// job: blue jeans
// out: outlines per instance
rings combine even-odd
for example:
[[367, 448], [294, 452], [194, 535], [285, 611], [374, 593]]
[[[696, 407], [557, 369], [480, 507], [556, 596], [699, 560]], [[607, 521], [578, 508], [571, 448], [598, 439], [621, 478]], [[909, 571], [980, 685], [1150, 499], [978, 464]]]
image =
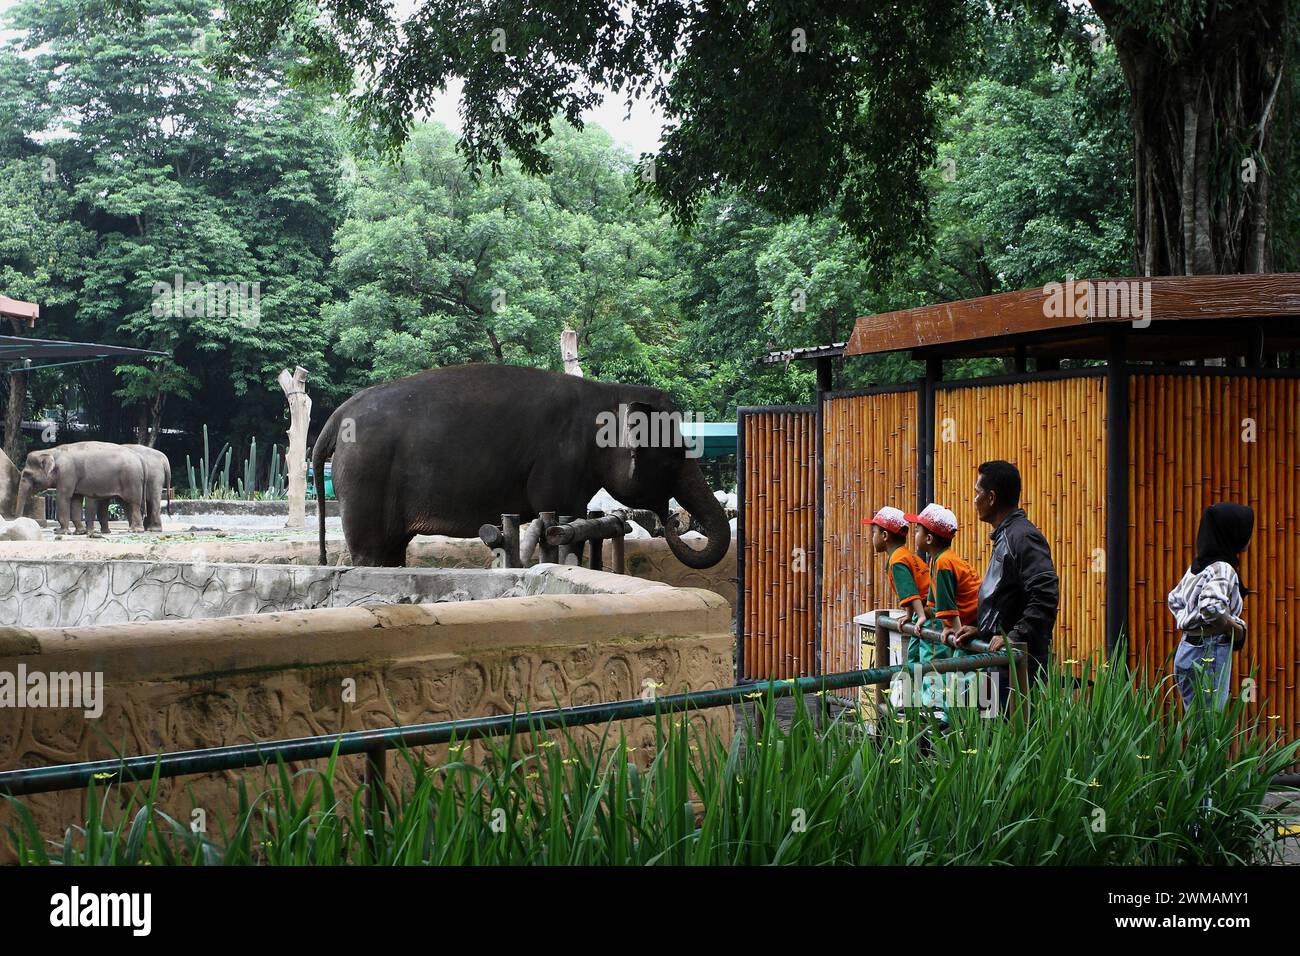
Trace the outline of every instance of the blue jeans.
[[1231, 677], [1232, 659], [1231, 639], [1227, 638], [1212, 638], [1206, 637], [1200, 646], [1190, 644], [1184, 637], [1177, 647], [1174, 662], [1176, 682], [1187, 711], [1200, 704], [1211, 703], [1215, 710], [1221, 710], [1226, 705]]

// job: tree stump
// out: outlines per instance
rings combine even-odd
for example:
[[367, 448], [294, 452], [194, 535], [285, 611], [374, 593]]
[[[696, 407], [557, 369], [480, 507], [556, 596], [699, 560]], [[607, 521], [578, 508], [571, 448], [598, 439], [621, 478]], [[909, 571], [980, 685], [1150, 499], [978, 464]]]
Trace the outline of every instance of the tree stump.
[[[277, 379], [287, 398], [290, 414], [289, 440], [286, 456], [287, 474], [288, 511], [287, 528], [298, 529], [305, 527], [306, 467], [306, 443], [312, 402], [305, 389], [307, 370], [298, 365], [292, 374], [286, 369], [280, 372]], [[325, 508], [324, 501], [319, 501], [316, 507]]]
[[565, 373], [579, 377], [584, 377], [579, 361], [578, 340], [578, 333], [574, 330], [565, 328], [561, 333], [561, 355], [564, 366]]

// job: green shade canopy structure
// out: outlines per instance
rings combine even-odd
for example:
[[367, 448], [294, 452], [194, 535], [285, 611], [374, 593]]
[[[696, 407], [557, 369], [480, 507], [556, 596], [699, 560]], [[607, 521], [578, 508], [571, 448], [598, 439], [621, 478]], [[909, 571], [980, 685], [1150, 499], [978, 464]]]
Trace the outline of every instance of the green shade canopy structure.
[[681, 428], [684, 437], [688, 439], [703, 438], [703, 452], [701, 457], [705, 459], [713, 459], [736, 453], [737, 447], [737, 425], [733, 422], [683, 422]]
[[[160, 351], [102, 344], [73, 342], [13, 336], [0, 336], [0, 362], [21, 362], [40, 359], [55, 359], [58, 365], [75, 361], [91, 361], [116, 357], [129, 358], [141, 358], [151, 356], [162, 356], [168, 354]], [[39, 368], [48, 366], [34, 366]]]

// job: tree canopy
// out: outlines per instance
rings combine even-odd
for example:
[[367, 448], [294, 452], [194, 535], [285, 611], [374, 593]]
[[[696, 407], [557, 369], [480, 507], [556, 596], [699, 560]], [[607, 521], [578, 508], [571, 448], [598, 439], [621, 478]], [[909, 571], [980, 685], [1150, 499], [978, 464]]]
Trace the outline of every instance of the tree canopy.
[[[540, 0], [422, 0], [405, 20], [384, 0], [230, 0], [228, 70], [253, 62], [279, 34], [293, 35], [310, 52], [302, 73], [346, 92], [358, 122], [393, 147], [406, 139], [413, 115], [454, 78], [463, 79], [461, 148], [472, 168], [498, 167], [506, 150], [534, 173], [549, 168], [543, 144], [559, 116], [573, 123], [602, 96], [651, 96], [668, 120], [650, 187], [682, 223], [692, 222], [705, 196], [725, 185], [780, 215], [815, 214], [830, 206], [868, 249], [868, 267], [878, 278], [925, 247], [932, 222], [924, 176], [936, 158], [942, 92], [970, 75], [970, 53], [989, 22], [1010, 11], [1048, 26], [1055, 46], [1077, 57], [1105, 44], [1098, 23], [1065, 0], [908, 0], [887, 4], [825, 4], [811, 0], [725, 0], [701, 5], [672, 0], [610, 0], [574, 4]], [[1141, 274], [1265, 271], [1271, 259], [1270, 183], [1289, 147], [1272, 136], [1289, 53], [1294, 60], [1300, 0], [1197, 0], [1176, 4], [1147, 0], [1094, 0], [1092, 7], [1115, 47], [1128, 89], [1137, 175], [1133, 181], [1134, 269]]]
[[[725, 420], [741, 405], [807, 401], [814, 385], [810, 368], [757, 362], [768, 351], [844, 340], [857, 316], [1037, 285], [1075, 275], [1125, 274], [1133, 269], [1135, 166], [1130, 84], [1118, 46], [1061, 43], [1097, 28], [1088, 11], [1068, 12], [1069, 23], [998, 16], [962, 7], [960, 55], [924, 81], [924, 95], [890, 122], [924, 120], [914, 154], [894, 167], [865, 163], [866, 148], [884, 86], [854, 101], [865, 139], [831, 145], [791, 119], [799, 137], [775, 144], [775, 129], [744, 125], [760, 104], [743, 99], [725, 124], [678, 128], [722, 102], [700, 75], [680, 80], [689, 56], [670, 72], [612, 86], [664, 97], [700, 87], [675, 107], [661, 153], [633, 157], [597, 126], [574, 127], [562, 106], [531, 129], [509, 96], [460, 134], [419, 118], [421, 99], [381, 116], [381, 87], [357, 83], [351, 99], [320, 84], [327, 58], [314, 7], [235, 3], [223, 21], [214, 0], [25, 0], [9, 12], [17, 37], [0, 55], [0, 287], [43, 306], [36, 335], [162, 349], [169, 359], [49, 369], [29, 374], [33, 406], [90, 423], [96, 438], [157, 437], [174, 454], [194, 451], [203, 427], [240, 448], [283, 440], [284, 406], [275, 371], [306, 365], [318, 420], [357, 388], [426, 368], [470, 360], [560, 368], [559, 333], [576, 329], [586, 375], [666, 388], [684, 408]], [[159, 307], [158, 286], [173, 287], [181, 283], [257, 284], [257, 314]], [[905, 355], [857, 360], [836, 370], [836, 386], [907, 380], [919, 370]], [[1297, 187], [1274, 166], [1274, 237], [1296, 236]], [[710, 154], [720, 161], [679, 204], [663, 191], [665, 170], [702, 169]], [[715, 51], [757, 71], [758, 33], [750, 22], [737, 52]], [[276, 10], [293, 14], [288, 26], [265, 27], [253, 59], [245, 32]], [[859, 91], [907, 73], [899, 63], [856, 76]], [[369, 3], [359, 0], [334, 13], [336, 23], [358, 29]], [[831, 152], [852, 167], [852, 175], [819, 182]], [[994, 359], [949, 368], [950, 376], [998, 370]], [[580, 24], [598, 8], [583, 7], [575, 19], [572, 56], [587, 39]], [[820, 83], [815, 60], [799, 60], [795, 74]], [[518, 125], [521, 150], [490, 124]], [[799, 179], [819, 180], [814, 192], [794, 197]], [[895, 36], [892, 57], [904, 59], [910, 40]], [[764, 150], [799, 168], [765, 166]], [[1290, 104], [1298, 90], [1293, 76], [1278, 98]], [[768, 39], [788, 23], [772, 10]], [[1295, 130], [1291, 112], [1278, 108], [1281, 128]], [[863, 236], [858, 216], [884, 231]], [[649, 47], [624, 54], [653, 59]]]

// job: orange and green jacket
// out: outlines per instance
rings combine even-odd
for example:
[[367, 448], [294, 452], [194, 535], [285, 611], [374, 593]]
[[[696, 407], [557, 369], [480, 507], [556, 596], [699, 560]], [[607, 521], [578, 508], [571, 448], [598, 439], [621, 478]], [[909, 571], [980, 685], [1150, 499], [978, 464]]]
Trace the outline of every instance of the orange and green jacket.
[[978, 597], [981, 579], [969, 563], [949, 547], [939, 553], [930, 560], [930, 584], [926, 601], [927, 610], [946, 624], [959, 615], [963, 624], [976, 624], [978, 609]]
[[889, 557], [888, 566], [888, 577], [900, 607], [910, 600], [919, 597], [925, 602], [931, 586], [929, 567], [925, 561], [914, 553], [905, 545], [899, 545]]

